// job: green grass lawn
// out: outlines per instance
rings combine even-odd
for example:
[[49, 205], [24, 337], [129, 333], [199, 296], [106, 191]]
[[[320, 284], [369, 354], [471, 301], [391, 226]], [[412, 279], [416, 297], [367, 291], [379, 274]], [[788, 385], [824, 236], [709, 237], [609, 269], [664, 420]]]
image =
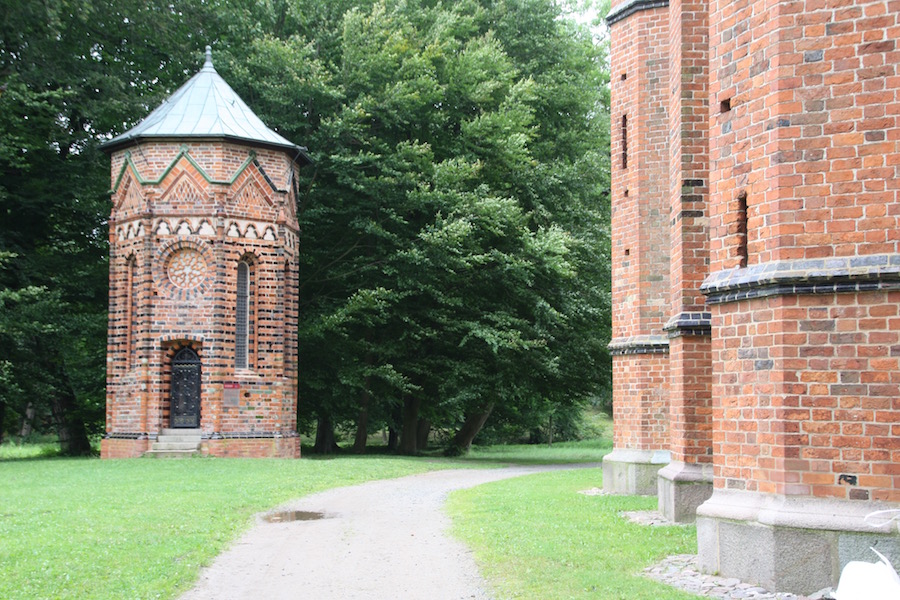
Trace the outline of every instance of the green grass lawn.
[[190, 587], [202, 565], [206, 564], [251, 523], [250, 516], [288, 500], [331, 487], [400, 476], [453, 465], [402, 458], [341, 458], [330, 460], [246, 460], [236, 459], [150, 460], [44, 459], [0, 461], [0, 596], [3, 600], [50, 598], [106, 599], [171, 598]]
[[[0, 454], [0, 595], [3, 600], [47, 598], [173, 598], [191, 586], [202, 566], [208, 563], [253, 522], [251, 516], [286, 501], [324, 489], [454, 466], [485, 467], [501, 464], [537, 464], [561, 462], [599, 462], [611, 446], [606, 440], [563, 443], [546, 446], [510, 446], [476, 449], [464, 460], [375, 457], [344, 457], [327, 460], [248, 460], [236, 459], [150, 460], [114, 460], [45, 458], [53, 447], [3, 445]], [[449, 503], [457, 534], [475, 549], [482, 568], [502, 598], [686, 599], [691, 597], [634, 575], [666, 554], [695, 551], [695, 534], [692, 528], [645, 528], [623, 522], [618, 512], [654, 508], [655, 499], [579, 495], [576, 491], [602, 485], [598, 468], [521, 477], [456, 493]]]
[[525, 444], [482, 447], [474, 446], [469, 454], [460, 459], [469, 463], [539, 465], [539, 464], [588, 463], [601, 462], [604, 455], [610, 452], [612, 448], [612, 440], [598, 439], [573, 442], [554, 443], [551, 447], [547, 445]]
[[517, 598], [531, 599], [688, 600], [697, 598], [640, 576], [641, 570], [668, 555], [696, 552], [696, 533], [693, 527], [653, 527], [630, 524], [619, 515], [620, 511], [656, 509], [656, 498], [581, 495], [578, 491], [602, 486], [599, 468], [529, 475], [452, 493], [448, 506], [454, 524], [453, 533], [472, 548], [483, 573], [494, 589], [498, 600]]

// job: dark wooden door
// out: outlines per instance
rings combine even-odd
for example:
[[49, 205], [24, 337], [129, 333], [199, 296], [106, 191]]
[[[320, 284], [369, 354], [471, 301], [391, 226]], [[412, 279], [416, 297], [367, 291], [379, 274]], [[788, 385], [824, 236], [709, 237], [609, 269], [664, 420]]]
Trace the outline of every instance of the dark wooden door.
[[171, 398], [170, 407], [172, 428], [196, 428], [200, 427], [201, 385], [201, 362], [195, 351], [190, 348], [183, 348], [176, 353], [172, 361], [171, 390]]

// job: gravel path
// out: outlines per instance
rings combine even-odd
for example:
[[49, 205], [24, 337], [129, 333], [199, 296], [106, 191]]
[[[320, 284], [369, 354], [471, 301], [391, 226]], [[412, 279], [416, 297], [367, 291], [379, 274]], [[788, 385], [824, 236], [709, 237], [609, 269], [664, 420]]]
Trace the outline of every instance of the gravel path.
[[490, 600], [490, 595], [467, 548], [447, 535], [449, 520], [442, 508], [449, 492], [507, 478], [572, 466], [540, 466], [477, 470], [445, 470], [331, 490], [303, 498], [280, 507], [277, 511], [307, 511], [324, 513], [324, 518], [316, 520], [270, 523], [259, 515], [256, 525], [201, 573], [200, 581], [181, 600], [279, 599], [342, 600], [366, 599], [443, 600]]

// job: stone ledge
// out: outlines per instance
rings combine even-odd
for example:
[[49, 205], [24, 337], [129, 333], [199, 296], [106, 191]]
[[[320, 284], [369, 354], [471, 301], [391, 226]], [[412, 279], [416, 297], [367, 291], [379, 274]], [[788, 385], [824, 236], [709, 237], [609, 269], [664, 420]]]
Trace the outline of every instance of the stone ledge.
[[736, 578], [760, 585], [770, 590], [809, 593], [837, 584], [842, 567], [852, 560], [871, 560], [870, 546], [896, 561], [900, 556], [900, 539], [891, 523], [871, 527], [865, 520], [866, 515], [881, 508], [893, 507], [885, 503], [867, 502], [808, 497], [788, 497], [744, 491], [718, 489], [697, 511], [698, 560], [701, 571]]
[[293, 438], [300, 437], [296, 431], [280, 432], [262, 431], [260, 432], [214, 432], [211, 434], [204, 434], [203, 439], [217, 440], [234, 439], [270, 439]]
[[747, 299], [780, 295], [813, 294], [831, 294], [839, 292], [853, 292], [900, 289], [900, 253], [837, 258], [777, 261], [755, 265], [749, 267], [716, 272], [707, 277], [699, 290], [707, 296], [707, 303], [712, 304], [732, 302]]
[[891, 522], [876, 526], [865, 521], [867, 515], [878, 510], [894, 509], [898, 507], [892, 504], [800, 496], [783, 496], [744, 491], [719, 489], [714, 492], [711, 498], [698, 508], [698, 516], [733, 520], [752, 521], [765, 525], [794, 528], [851, 531], [870, 533], [896, 533], [896, 526]]
[[656, 354], [665, 354], [669, 352], [669, 344], [667, 336], [659, 335], [643, 335], [614, 339], [609, 343], [608, 348], [612, 355]]
[[638, 12], [651, 9], [668, 7], [670, 1], [666, 0], [627, 0], [627, 1], [611, 10], [606, 18], [607, 25], [610, 26]]
[[605, 456], [603, 460], [603, 478], [604, 492], [608, 494], [621, 495], [655, 495], [658, 489], [657, 476], [659, 469], [669, 463], [671, 456], [669, 450], [648, 450], [614, 449], [612, 453]]
[[685, 463], [680, 461], [673, 461], [658, 472], [658, 509], [668, 520], [678, 523], [695, 522], [697, 508], [707, 500], [713, 492], [713, 467], [712, 463], [704, 464]]
[[682, 312], [672, 316], [663, 328], [667, 333], [669, 339], [685, 336], [707, 336], [711, 335], [711, 313], [707, 312]]

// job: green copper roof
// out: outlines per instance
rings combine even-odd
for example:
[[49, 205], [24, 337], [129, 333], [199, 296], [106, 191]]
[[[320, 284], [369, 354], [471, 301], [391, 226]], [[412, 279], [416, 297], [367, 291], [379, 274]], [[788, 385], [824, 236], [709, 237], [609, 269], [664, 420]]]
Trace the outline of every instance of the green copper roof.
[[205, 62], [202, 69], [135, 127], [103, 144], [103, 149], [110, 149], [143, 139], [174, 138], [221, 138], [276, 147], [302, 155], [300, 162], [310, 162], [303, 148], [289, 141], [266, 126], [215, 70], [212, 62], [211, 48], [207, 45]]

